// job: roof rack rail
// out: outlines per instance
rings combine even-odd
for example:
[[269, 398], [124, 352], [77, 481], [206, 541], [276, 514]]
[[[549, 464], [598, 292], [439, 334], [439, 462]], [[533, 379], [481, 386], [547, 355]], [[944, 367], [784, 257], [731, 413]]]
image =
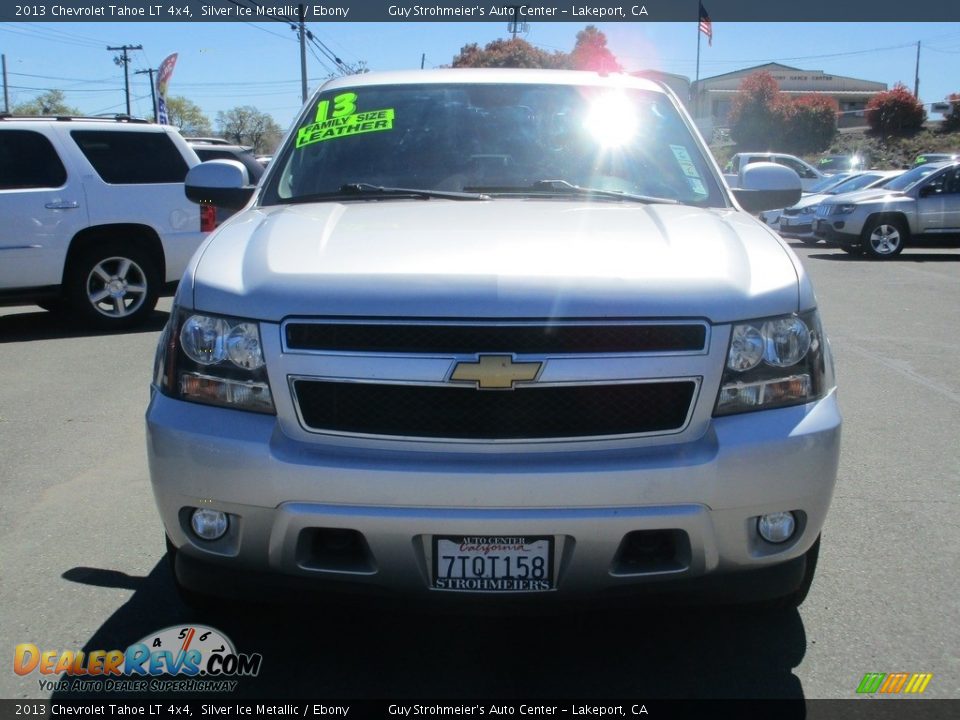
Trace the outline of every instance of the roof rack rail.
[[219, 145], [232, 145], [233, 143], [229, 140], [223, 138], [211, 137], [185, 137], [184, 139], [188, 142], [192, 142], [200, 144]]
[[0, 120], [51, 120], [67, 122], [72, 121], [110, 121], [140, 124], [151, 124], [152, 121], [144, 118], [135, 117], [124, 114], [92, 115], [93, 116], [75, 115], [15, 115], [11, 113], [0, 113]]

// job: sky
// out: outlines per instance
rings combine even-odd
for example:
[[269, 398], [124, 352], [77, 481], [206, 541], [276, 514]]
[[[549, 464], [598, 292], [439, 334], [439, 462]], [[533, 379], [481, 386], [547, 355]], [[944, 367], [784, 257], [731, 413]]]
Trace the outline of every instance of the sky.
[[[183, 95], [199, 105], [213, 123], [217, 112], [248, 104], [271, 114], [282, 127], [290, 125], [300, 107], [300, 58], [296, 34], [283, 22], [124, 22], [0, 23], [0, 52], [6, 56], [11, 106], [29, 100], [47, 89], [63, 89], [68, 103], [89, 114], [124, 112], [123, 71], [105, 47], [142, 44], [144, 50], [131, 52], [131, 101], [133, 115], [150, 116], [151, 105], [148, 75], [132, 75], [132, 71], [157, 67], [170, 52], [180, 54], [169, 88], [169, 95]], [[928, 104], [960, 90], [960, 23], [714, 23], [712, 47], [701, 37], [699, 77], [704, 78], [773, 61], [800, 68], [892, 84], [902, 82], [913, 90], [918, 44], [920, 40], [920, 99]], [[370, 70], [419, 69], [423, 55], [427, 69], [448, 64], [463, 45], [472, 42], [483, 44], [508, 36], [506, 22], [422, 23], [397, 21], [385, 23], [308, 23], [308, 29], [335, 55], [351, 65], [364, 61]], [[626, 70], [657, 69], [696, 78], [697, 23], [594, 23], [608, 37], [608, 45]], [[542, 49], [570, 51], [584, 22], [531, 22], [525, 39]], [[316, 89], [331, 72], [332, 63], [318, 50], [307, 54], [309, 90]]]

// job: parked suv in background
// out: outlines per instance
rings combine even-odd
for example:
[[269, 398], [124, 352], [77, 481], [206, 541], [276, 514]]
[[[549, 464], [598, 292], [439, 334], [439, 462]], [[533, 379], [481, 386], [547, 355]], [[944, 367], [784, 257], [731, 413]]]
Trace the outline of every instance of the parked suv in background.
[[862, 253], [874, 258], [884, 259], [896, 256], [911, 242], [924, 241], [942, 242], [960, 240], [960, 161], [935, 163], [917, 166], [889, 182], [881, 188], [843, 195], [824, 202], [817, 208], [814, 229], [817, 236], [836, 243], [848, 253]]
[[189, 603], [206, 594], [278, 596], [292, 587], [405, 595], [424, 601], [599, 600], [635, 593], [678, 592], [727, 600], [801, 602], [812, 580], [823, 526], [836, 478], [841, 428], [831, 358], [808, 277], [787, 243], [748, 213], [793, 204], [801, 193], [795, 172], [771, 163], [752, 164], [742, 173], [743, 187], [731, 193], [683, 107], [665, 86], [625, 74], [535, 70], [459, 70], [367, 74], [330, 80], [310, 101], [256, 189], [238, 164], [214, 160], [190, 170], [186, 191], [193, 198], [246, 209], [214, 233], [184, 275], [158, 349], [146, 423], [150, 475], [179, 589]]
[[88, 325], [103, 328], [123, 328], [143, 320], [152, 311], [164, 283], [177, 280], [213, 222], [202, 228], [200, 209], [185, 198], [183, 181], [188, 169], [200, 162], [175, 129], [130, 119], [76, 118], [0, 118], [0, 304], [38, 303], [47, 308], [67, 311]]
[[[265, 171], [265, 165], [259, 161], [253, 152], [252, 147], [233, 144], [225, 140], [214, 138], [187, 138], [187, 142], [202, 161], [215, 160], [234, 160], [241, 163], [246, 169], [251, 184], [256, 184]], [[215, 223], [218, 226], [237, 211], [216, 206]]]
[[259, 181], [265, 169], [264, 164], [259, 161], [254, 153], [252, 147], [233, 144], [228, 141], [215, 138], [186, 138], [188, 144], [194, 151], [201, 161], [220, 159], [235, 160], [244, 165], [253, 184]]
[[848, 193], [884, 186], [904, 171], [863, 171], [848, 175], [837, 175], [844, 178], [841, 182], [818, 193], [804, 195], [799, 202], [789, 208], [784, 209], [779, 221], [778, 231], [782, 236], [800, 239], [806, 244], [815, 245], [820, 240], [813, 231], [814, 216], [819, 205], [826, 200]]
[[809, 191], [816, 185], [828, 176], [800, 158], [788, 154], [764, 152], [746, 152], [735, 154], [724, 168], [724, 176], [731, 188], [736, 188], [740, 186], [740, 175], [743, 169], [752, 163], [763, 162], [770, 162], [785, 166], [797, 173], [801, 181], [801, 187], [804, 192]]

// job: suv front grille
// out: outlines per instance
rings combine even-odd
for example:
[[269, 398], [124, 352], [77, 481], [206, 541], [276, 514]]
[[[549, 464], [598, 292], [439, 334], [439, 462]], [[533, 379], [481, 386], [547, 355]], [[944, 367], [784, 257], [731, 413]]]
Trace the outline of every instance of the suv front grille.
[[685, 426], [698, 384], [693, 380], [674, 380], [639, 383], [544, 386], [532, 385], [504, 391], [483, 391], [461, 386], [409, 385], [293, 379], [293, 391], [303, 424], [308, 430], [412, 438], [504, 440], [593, 437], [678, 431]]
[[332, 321], [326, 322], [289, 321], [285, 327], [286, 349], [293, 351], [443, 354], [466, 354], [500, 352], [523, 354], [701, 352], [706, 345], [706, 326], [702, 323], [645, 324], [635, 321], [619, 323], [506, 323], [498, 324], [468, 323], [446, 324], [441, 323], [377, 322], [361, 323]]

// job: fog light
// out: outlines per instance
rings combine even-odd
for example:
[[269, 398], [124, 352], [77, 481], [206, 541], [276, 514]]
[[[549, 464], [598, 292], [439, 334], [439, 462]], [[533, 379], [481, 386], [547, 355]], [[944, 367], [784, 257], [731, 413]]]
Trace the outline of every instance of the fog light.
[[195, 509], [191, 517], [191, 525], [194, 532], [201, 539], [210, 541], [218, 539], [226, 533], [228, 526], [228, 519], [226, 514], [220, 511], [209, 509]]
[[773, 543], [782, 543], [790, 539], [794, 534], [796, 527], [796, 521], [792, 512], [777, 512], [761, 516], [758, 521], [758, 533], [767, 541]]

